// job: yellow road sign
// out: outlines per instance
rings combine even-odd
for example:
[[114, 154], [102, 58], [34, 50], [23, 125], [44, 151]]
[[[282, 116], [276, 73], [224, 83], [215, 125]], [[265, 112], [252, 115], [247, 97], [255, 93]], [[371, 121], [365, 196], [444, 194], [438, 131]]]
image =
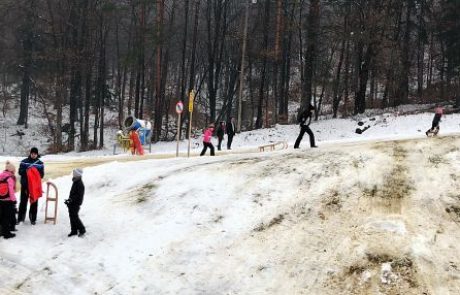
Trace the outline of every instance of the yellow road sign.
[[193, 112], [193, 108], [195, 96], [195, 94], [194, 90], [191, 90], [189, 96], [189, 112]]

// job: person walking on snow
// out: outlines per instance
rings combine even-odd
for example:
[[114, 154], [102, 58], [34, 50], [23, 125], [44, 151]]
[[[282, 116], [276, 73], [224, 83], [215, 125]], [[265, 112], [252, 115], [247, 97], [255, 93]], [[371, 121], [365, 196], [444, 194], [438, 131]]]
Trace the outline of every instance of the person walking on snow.
[[211, 157], [215, 155], [214, 151], [214, 147], [212, 144], [211, 140], [214, 130], [214, 124], [210, 124], [208, 128], [204, 131], [203, 144], [203, 149], [200, 155], [201, 156], [205, 155], [206, 152], [208, 147], [210, 148]]
[[70, 237], [78, 234], [79, 237], [82, 237], [86, 232], [85, 227], [79, 217], [80, 208], [83, 202], [85, 190], [84, 184], [82, 180], [82, 169], [77, 168], [73, 170], [73, 177], [72, 179], [73, 183], [69, 194], [69, 198], [65, 200], [65, 204], [67, 205], [68, 209], [71, 228], [71, 232], [67, 235]]
[[314, 135], [312, 131], [309, 127], [312, 117], [312, 111], [316, 109], [315, 108], [314, 106], [310, 104], [307, 108], [307, 109], [303, 111], [298, 119], [298, 123], [300, 123], [300, 126], [301, 130], [299, 135], [295, 143], [294, 148], [294, 149], [298, 149], [301, 141], [302, 140], [305, 133], [306, 132], [307, 132], [310, 138], [310, 145], [312, 148], [316, 148]]
[[21, 193], [17, 224], [24, 222], [27, 209], [27, 202], [30, 200], [29, 218], [32, 225], [35, 225], [37, 216], [38, 200], [42, 194], [41, 181], [44, 176], [44, 165], [40, 158], [37, 147], [33, 147], [30, 151], [29, 157], [21, 161], [19, 169], [19, 174], [21, 177]]
[[230, 117], [229, 121], [226, 123], [227, 141], [227, 150], [231, 150], [231, 147], [234, 135], [236, 134], [236, 131], [233, 117]]
[[439, 131], [439, 123], [443, 114], [443, 109], [439, 104], [435, 109], [435, 115], [432, 122], [432, 126], [428, 131], [427, 129], [426, 134], [428, 137], [430, 133], [433, 133], [435, 136]]
[[217, 147], [220, 152], [221, 149], [221, 145], [224, 137], [225, 131], [225, 125], [223, 121], [221, 121], [217, 129], [216, 133], [218, 140], [218, 145]]
[[1, 222], [1, 227], [2, 231], [1, 233], [5, 239], [14, 238], [15, 234], [10, 231], [15, 230], [14, 227], [15, 226], [13, 218], [15, 214], [15, 210], [16, 198], [15, 194], [16, 182], [15, 172], [16, 168], [11, 162], [7, 161], [5, 166], [5, 170], [0, 174], [0, 200]]

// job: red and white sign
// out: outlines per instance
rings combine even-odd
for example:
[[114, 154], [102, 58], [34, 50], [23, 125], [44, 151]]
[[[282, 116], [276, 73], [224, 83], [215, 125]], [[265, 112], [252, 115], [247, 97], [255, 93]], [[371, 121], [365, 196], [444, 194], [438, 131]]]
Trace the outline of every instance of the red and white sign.
[[177, 101], [176, 108], [176, 113], [181, 114], [183, 112], [184, 106], [182, 102], [183, 101], [179, 101], [178, 103]]

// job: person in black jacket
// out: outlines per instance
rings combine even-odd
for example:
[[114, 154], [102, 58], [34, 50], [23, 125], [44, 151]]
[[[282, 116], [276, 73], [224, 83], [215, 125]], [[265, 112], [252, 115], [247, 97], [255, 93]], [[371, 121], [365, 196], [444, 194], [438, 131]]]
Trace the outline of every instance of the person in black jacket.
[[218, 145], [217, 147], [220, 152], [221, 149], [221, 145], [224, 137], [225, 131], [225, 125], [223, 121], [221, 121], [217, 129], [216, 133], [218, 140]]
[[[21, 182], [21, 187], [20, 202], [18, 214], [17, 223], [24, 222], [27, 209], [27, 205], [29, 198], [28, 184], [27, 175], [27, 170], [34, 167], [38, 170], [42, 180], [44, 176], [44, 165], [40, 158], [37, 147], [33, 147], [30, 151], [28, 158], [22, 160], [20, 164], [18, 173], [21, 177], [20, 184]], [[29, 214], [29, 218], [32, 225], [35, 225], [37, 216], [38, 200], [30, 205]]]
[[298, 119], [298, 121], [300, 124], [301, 130], [299, 135], [295, 143], [294, 148], [294, 149], [298, 149], [301, 141], [305, 133], [306, 132], [307, 132], [310, 138], [310, 145], [312, 148], [316, 148], [314, 135], [312, 131], [309, 127], [312, 117], [312, 111], [315, 109], [313, 105], [310, 104], [307, 108], [307, 109], [303, 111]]
[[68, 207], [71, 228], [71, 232], [67, 235], [70, 237], [78, 234], [79, 237], [83, 236], [86, 231], [85, 227], [79, 217], [79, 211], [84, 199], [85, 187], [82, 180], [82, 176], [83, 170], [78, 168], [73, 170], [73, 177], [72, 179], [73, 183], [70, 191], [69, 198], [64, 202]]
[[230, 150], [231, 150], [231, 146], [233, 138], [233, 137], [236, 133], [236, 131], [233, 117], [230, 117], [229, 121], [226, 123], [227, 141], [227, 149]]

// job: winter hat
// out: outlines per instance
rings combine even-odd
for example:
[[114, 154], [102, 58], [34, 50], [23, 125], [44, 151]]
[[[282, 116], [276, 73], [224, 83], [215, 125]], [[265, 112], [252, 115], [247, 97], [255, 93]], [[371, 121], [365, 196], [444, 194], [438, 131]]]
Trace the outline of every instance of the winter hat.
[[82, 176], [83, 170], [81, 168], [77, 168], [73, 170], [73, 177], [76, 177], [81, 178]]
[[8, 160], [7, 160], [5, 164], [5, 170], [9, 171], [13, 173], [15, 173], [16, 169], [15, 165], [13, 164]]
[[34, 153], [38, 155], [38, 149], [36, 147], [32, 147], [30, 151], [30, 154]]

